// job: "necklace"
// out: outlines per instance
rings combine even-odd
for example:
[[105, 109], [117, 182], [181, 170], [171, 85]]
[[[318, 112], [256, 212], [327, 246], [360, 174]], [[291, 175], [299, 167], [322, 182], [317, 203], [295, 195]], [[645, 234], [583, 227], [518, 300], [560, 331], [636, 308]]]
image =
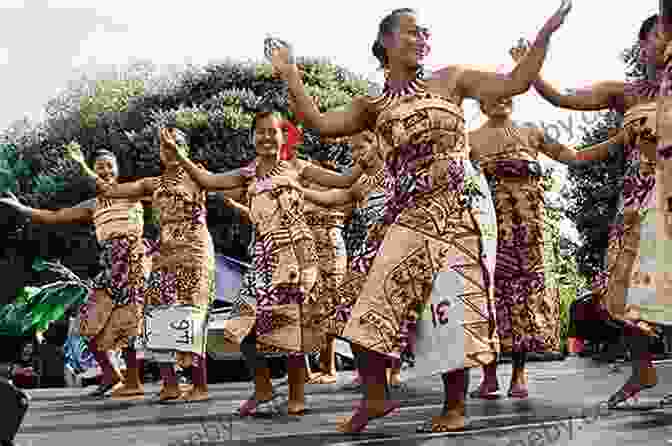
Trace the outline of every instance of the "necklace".
[[[278, 161], [275, 166], [269, 171], [264, 175], [260, 175], [256, 174], [256, 189], [257, 194], [273, 190], [273, 186], [271, 177], [277, 175], [281, 173], [282, 163]], [[258, 163], [257, 166], [258, 169]]]
[[416, 78], [409, 81], [395, 81], [388, 79], [386, 79], [383, 90], [383, 96], [390, 98], [394, 98], [404, 96], [414, 95], [425, 91], [426, 89], [425, 83], [420, 79], [416, 77]]

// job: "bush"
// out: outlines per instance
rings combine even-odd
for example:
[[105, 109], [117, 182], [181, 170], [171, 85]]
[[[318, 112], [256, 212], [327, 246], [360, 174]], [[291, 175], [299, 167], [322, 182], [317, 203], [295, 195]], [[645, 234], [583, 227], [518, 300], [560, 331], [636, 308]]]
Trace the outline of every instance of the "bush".
[[[64, 158], [63, 145], [76, 140], [89, 160], [97, 149], [106, 148], [118, 156], [122, 181], [161, 174], [157, 134], [158, 128], [173, 122], [190, 136], [193, 158], [201, 162], [211, 171], [220, 172], [236, 168], [252, 160], [255, 154], [249, 140], [249, 130], [254, 110], [270, 106], [292, 118], [287, 109], [287, 92], [283, 82], [271, 78], [270, 65], [228, 60], [217, 64], [181, 67], [168, 74], [161, 74], [153, 64], [142, 61], [133, 63], [120, 72], [116, 70], [93, 79], [84, 75], [70, 84], [66, 90], [46, 105], [47, 118], [42, 122], [16, 121], [1, 137], [6, 149], [0, 155], [0, 191], [11, 190], [24, 202], [34, 207], [55, 209], [70, 206], [93, 197], [95, 193], [82, 178], [78, 166]], [[320, 107], [324, 110], [345, 104], [353, 95], [367, 93], [368, 83], [349, 71], [328, 61], [312, 58], [299, 59], [308, 90], [321, 99]], [[61, 256], [65, 264], [78, 273], [89, 276], [95, 240], [92, 228], [70, 227], [33, 228], [32, 232], [43, 257]], [[250, 226], [241, 222], [237, 211], [223, 206], [217, 199], [208, 199], [208, 223], [217, 252], [247, 261], [247, 246], [251, 240]], [[345, 142], [324, 142], [315, 132], [307, 130], [299, 155], [305, 158], [320, 153], [332, 160], [343, 170], [351, 165], [350, 152]], [[66, 257], [68, 250], [77, 251]]]

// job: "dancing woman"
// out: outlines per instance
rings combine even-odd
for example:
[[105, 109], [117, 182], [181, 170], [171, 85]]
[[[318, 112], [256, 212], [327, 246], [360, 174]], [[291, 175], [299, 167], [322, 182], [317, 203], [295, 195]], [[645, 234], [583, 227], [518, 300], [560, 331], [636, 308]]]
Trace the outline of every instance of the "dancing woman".
[[[640, 62], [649, 67], [644, 79], [624, 82], [614, 81], [600, 82], [590, 87], [562, 93], [540, 78], [534, 82], [534, 88], [550, 103], [561, 108], [596, 111], [610, 108], [625, 114], [623, 128], [623, 148], [626, 160], [625, 185], [620, 197], [620, 202], [616, 219], [610, 226], [606, 268], [594, 279], [593, 289], [607, 317], [620, 321], [624, 327], [624, 333], [633, 358], [633, 373], [621, 389], [609, 398], [608, 405], [613, 408], [657, 384], [657, 377], [649, 347], [650, 341], [655, 334], [653, 324], [642, 317], [640, 306], [656, 294], [651, 290], [655, 283], [650, 274], [644, 270], [646, 253], [641, 252], [640, 237], [651, 237], [645, 217], [653, 206], [656, 195], [655, 167], [656, 163], [656, 97], [659, 91], [661, 79], [660, 72], [664, 66], [664, 51], [667, 38], [658, 24], [658, 15], [653, 15], [644, 21], [639, 31], [640, 49]], [[526, 50], [525, 45], [511, 51], [515, 60], [521, 60]]]
[[[136, 350], [137, 337], [141, 335], [145, 272], [144, 268], [145, 248], [143, 241], [143, 208], [138, 200], [109, 199], [99, 194], [96, 198], [83, 202], [72, 208], [66, 208], [55, 211], [30, 208], [20, 203], [15, 197], [0, 199], [4, 203], [12, 206], [29, 217], [32, 222], [42, 224], [94, 223], [97, 241], [98, 241], [100, 272], [93, 280], [93, 287], [86, 304], [81, 306], [80, 323], [80, 334], [89, 338], [88, 347], [103, 372], [103, 382], [90, 396], [103, 397], [111, 391], [114, 398], [130, 397], [145, 394], [141, 379], [144, 368]], [[114, 154], [106, 150], [99, 151], [95, 156], [93, 171], [89, 168], [78, 150], [72, 150], [70, 154], [90, 177], [111, 185], [117, 184], [118, 174], [118, 163]], [[127, 380], [124, 386], [121, 372], [113, 367], [109, 353], [123, 348], [128, 348]]]
[[[319, 263], [319, 275], [313, 292], [323, 297], [325, 301], [333, 302], [336, 294], [345, 277], [348, 258], [343, 233], [345, 222], [352, 213], [352, 207], [345, 203], [339, 205], [333, 204], [328, 206], [306, 199], [304, 194], [304, 217], [313, 234]], [[313, 374], [308, 366], [307, 384], [333, 384], [337, 382], [335, 362], [334, 339], [329, 335], [325, 340], [325, 344], [320, 349], [320, 371]], [[327, 189], [317, 184], [305, 181], [304, 184], [314, 190], [322, 190]], [[316, 160], [313, 165], [321, 165]], [[321, 167], [325, 168], [325, 162]]]
[[282, 171], [296, 179], [297, 175], [290, 164], [279, 159], [279, 152], [284, 140], [281, 121], [272, 112], [260, 112], [255, 115], [252, 131], [252, 138], [257, 154], [255, 161], [240, 169], [222, 174], [212, 174], [192, 163], [184, 153], [176, 148], [181, 164], [195, 181], [207, 190], [218, 190], [226, 196], [239, 202], [248, 209], [255, 227], [255, 253], [254, 257], [255, 291], [255, 308], [248, 309], [251, 313], [252, 324], [245, 325], [251, 314], [243, 314], [247, 319], [241, 318], [241, 327], [233, 327], [229, 330], [235, 333], [236, 340], [241, 339], [241, 350], [255, 374], [255, 394], [240, 406], [240, 415], [272, 416], [279, 413], [265, 354], [288, 354], [289, 393], [288, 412], [293, 415], [302, 415], [305, 410], [305, 372], [304, 353], [317, 350], [324, 342], [324, 331], [316, 322], [315, 315], [319, 313], [320, 297], [312, 293], [318, 274], [318, 262], [313, 235], [303, 216], [303, 197], [291, 188], [273, 189], [270, 177]]
[[[178, 139], [180, 145], [187, 147], [186, 135], [177, 129], [162, 129], [161, 134], [160, 155], [164, 170], [161, 176], [144, 178], [135, 182], [111, 185], [99, 185], [103, 195], [112, 198], [136, 198], [148, 195], [152, 196], [154, 210], [158, 212], [160, 229], [159, 254], [153, 259], [152, 268], [146, 290], [146, 305], [192, 305], [205, 313], [214, 298], [214, 249], [206, 222], [206, 192], [193, 181], [175, 158], [174, 150], [166, 147], [166, 138]], [[205, 342], [195, 342], [193, 353], [175, 352], [175, 359], [182, 368], [192, 368], [193, 388], [185, 393], [180, 392], [173, 361], [162, 360], [161, 371], [163, 386], [160, 392], [160, 400], [201, 401], [208, 399]]]
[[[513, 106], [513, 98], [507, 98], [497, 101], [481, 100], [481, 110], [489, 119], [481, 128], [469, 133], [472, 160], [478, 162], [489, 183], [497, 217], [497, 259], [494, 278], [497, 325], [502, 352], [511, 352], [513, 357], [513, 371], [508, 397], [527, 398], [528, 394], [525, 366], [526, 352], [558, 351], [559, 347], [559, 291], [545, 273], [544, 217], [545, 213], [542, 168], [538, 161], [539, 155], [543, 154], [557, 161], [572, 164], [607, 158], [609, 145], [603, 144], [580, 152], [551, 140], [538, 128], [518, 128], [510, 119]], [[492, 398], [499, 389], [497, 377], [497, 363], [493, 362], [484, 368], [483, 383], [469, 395], [475, 398]]]
[[[364, 173], [350, 189], [317, 190], [308, 188], [286, 177], [277, 177], [274, 184], [294, 187], [302, 193], [307, 201], [329, 208], [355, 205], [358, 212], [363, 214], [360, 224], [364, 226], [362, 231], [355, 230], [354, 239], [350, 243], [347, 273], [325, 312], [325, 323], [329, 328], [330, 336], [340, 337], [352, 311], [352, 307], [364, 284], [372, 260], [384, 234], [384, 208], [385, 202], [383, 161], [378, 152], [373, 147], [375, 143], [375, 135], [367, 131], [351, 137], [353, 160], [361, 167]], [[398, 360], [394, 360], [392, 366], [388, 368], [388, 382], [396, 387], [400, 385], [400, 369]], [[361, 377], [357, 376], [349, 387], [358, 387], [361, 383]]]
[[[672, 5], [661, 3], [660, 18], [659, 23], [667, 43], [663, 55], [663, 69], [660, 89], [657, 102], [657, 120], [656, 129], [659, 139], [657, 151], [656, 180], [657, 193], [656, 200], [656, 242], [659, 247], [657, 263], [659, 269], [656, 279], [656, 302], [647, 306], [642, 305], [642, 313], [646, 314], [653, 320], [663, 321], [668, 326], [672, 320], [672, 302], [670, 298], [672, 294], [672, 272], [669, 268], [670, 260], [665, 254], [670, 252], [672, 236], [672, 89]], [[661, 401], [661, 405], [669, 405], [672, 401], [672, 394], [667, 394]]]
[[[461, 358], [462, 366], [443, 374], [445, 400], [443, 413], [421, 431], [463, 430], [467, 368], [484, 366], [495, 360], [499, 348], [494, 315], [493, 288], [496, 224], [492, 202], [484, 178], [477, 174], [468, 158], [462, 104], [464, 98], [507, 97], [524, 93], [538, 74], [544, 60], [549, 39], [562, 23], [571, 5], [563, 2], [562, 7], [543, 27], [532, 51], [508, 76], [453, 66], [443, 69], [427, 80], [422, 80], [419, 59], [426, 55], [428, 31], [417, 24], [414, 11], [407, 9], [397, 10], [383, 19], [372, 51], [388, 74], [383, 94], [378, 97], [356, 97], [344, 111], [320, 113], [309, 98], [293, 64], [289, 62], [289, 50], [283, 47], [273, 51], [274, 70], [286, 81], [306, 124], [325, 136], [347, 136], [371, 128], [377, 135], [381, 156], [385, 161], [386, 221], [391, 223], [373, 261], [369, 275], [342, 335], [352, 342], [353, 350], [364, 351], [358, 368], [365, 381], [367, 395], [350, 419], [338, 427], [342, 432], [360, 432], [371, 419], [386, 415], [398, 407], [398, 403], [387, 400], [385, 377], [386, 357], [398, 358], [407, 338], [401, 327], [418, 316], [416, 311], [429, 303], [437, 274], [450, 275], [449, 282], [465, 283], [457, 298], [465, 302], [464, 326], [465, 344], [447, 352], [449, 356]], [[428, 370], [429, 375], [441, 370]]]

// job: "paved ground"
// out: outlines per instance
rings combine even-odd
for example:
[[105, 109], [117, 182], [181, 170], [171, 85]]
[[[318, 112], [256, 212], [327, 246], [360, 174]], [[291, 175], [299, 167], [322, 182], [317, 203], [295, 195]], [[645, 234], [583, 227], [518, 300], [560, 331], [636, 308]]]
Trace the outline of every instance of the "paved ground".
[[[284, 445], [402, 445], [406, 446], [473, 445], [525, 446], [574, 444], [579, 445], [671, 444], [672, 435], [667, 427], [672, 421], [672, 409], [643, 410], [653, 406], [666, 392], [672, 392], [672, 363], [659, 365], [660, 386], [646, 393], [633, 410], [601, 411], [596, 405], [622, 384], [630, 370], [625, 366], [621, 374], [610, 374], [607, 367], [590, 366], [590, 360], [577, 359], [560, 362], [530, 364], [529, 373], [531, 398], [523, 402], [504, 398], [494, 401], [469, 400], [467, 408], [470, 430], [461, 434], [418, 435], [415, 427], [441, 410], [442, 388], [439, 377], [410, 383], [407, 392], [397, 394], [402, 401], [400, 414], [372, 422], [363, 435], [347, 436], [333, 432], [337, 419], [350, 413], [359, 395], [340, 390], [338, 386], [306, 386], [307, 404], [311, 411], [303, 417], [283, 417], [273, 420], [241, 419], [231, 415], [241, 401], [251, 393], [251, 383], [231, 383], [211, 385], [212, 401], [182, 405], [158, 405], [153, 399], [159, 386], [147, 386], [149, 396], [144, 400], [125, 403], [82, 399], [82, 395], [91, 389], [55, 389], [31, 391], [31, 407], [16, 440], [19, 446], [62, 445], [173, 445], [191, 437], [211, 440], [183, 444], [231, 444], [230, 439], [241, 445], [263, 444]], [[500, 372], [500, 385], [507, 390], [511, 366], [503, 365]], [[472, 373], [472, 388], [480, 381], [480, 372]], [[339, 383], [351, 379], [351, 372], [342, 372]], [[288, 388], [279, 381], [281, 394]]]

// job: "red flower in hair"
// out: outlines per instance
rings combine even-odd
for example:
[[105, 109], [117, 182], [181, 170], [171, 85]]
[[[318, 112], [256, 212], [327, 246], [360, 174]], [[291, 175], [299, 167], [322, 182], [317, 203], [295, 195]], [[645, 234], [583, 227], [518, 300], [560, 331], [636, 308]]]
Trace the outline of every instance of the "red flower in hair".
[[286, 161], [292, 160], [295, 156], [295, 146], [301, 142], [303, 135], [302, 131], [298, 128], [288, 121], [284, 121], [281, 125], [282, 130], [287, 132], [287, 139], [285, 144], [281, 147], [280, 152], [280, 159]]

